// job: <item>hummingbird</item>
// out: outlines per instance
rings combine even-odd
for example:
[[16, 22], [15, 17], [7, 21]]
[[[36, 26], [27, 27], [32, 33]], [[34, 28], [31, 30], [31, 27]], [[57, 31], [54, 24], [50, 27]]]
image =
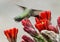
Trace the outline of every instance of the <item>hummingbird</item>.
[[23, 13], [15, 17], [14, 18], [15, 21], [19, 22], [23, 19], [26, 18], [30, 18], [31, 16], [34, 17], [38, 17], [39, 12], [43, 11], [42, 10], [32, 9], [30, 9], [26, 7], [18, 5], [20, 7], [24, 10]]

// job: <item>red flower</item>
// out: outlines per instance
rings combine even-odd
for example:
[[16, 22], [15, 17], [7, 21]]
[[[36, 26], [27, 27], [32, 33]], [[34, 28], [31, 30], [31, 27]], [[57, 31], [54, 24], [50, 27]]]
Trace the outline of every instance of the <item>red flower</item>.
[[38, 18], [35, 19], [36, 21], [35, 27], [40, 31], [43, 30], [47, 30], [48, 26], [50, 23], [47, 19], [43, 19], [39, 20]]
[[49, 20], [45, 19], [40, 19], [36, 17], [35, 19], [36, 21], [35, 27], [40, 31], [45, 30], [54, 31], [55, 33], [59, 33], [58, 28], [55, 27], [51, 25]]
[[40, 18], [43, 19], [51, 20], [51, 11], [42, 11], [44, 12], [40, 12], [39, 15]]
[[[37, 16], [35, 19], [36, 22], [35, 27], [40, 31], [44, 30], [48, 30], [53, 31], [57, 33], [59, 32], [57, 27], [56, 29], [54, 26], [52, 26], [50, 22], [51, 18], [51, 12], [49, 11], [44, 11], [40, 13], [38, 18]], [[59, 22], [60, 18], [58, 18], [58, 24], [59, 26]]]
[[14, 28], [13, 29], [5, 30], [4, 33], [9, 41], [10, 38], [10, 41], [16, 40], [17, 38], [18, 29]]

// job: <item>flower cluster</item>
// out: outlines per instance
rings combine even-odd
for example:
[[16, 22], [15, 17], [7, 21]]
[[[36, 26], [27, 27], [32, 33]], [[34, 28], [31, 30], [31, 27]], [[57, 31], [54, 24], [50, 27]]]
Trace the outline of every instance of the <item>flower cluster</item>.
[[[25, 32], [26, 32], [32, 36], [33, 40], [31, 38], [28, 38], [26, 35], [25, 36], [22, 36], [22, 39], [23, 39], [22, 41], [24, 41], [24, 42], [32, 42], [33, 41], [33, 42], [58, 42], [56, 38], [57, 38], [57, 34], [59, 34], [59, 30], [58, 29], [60, 27], [60, 17], [58, 17], [58, 19], [57, 19], [57, 24], [58, 24], [58, 26], [53, 26], [51, 22], [51, 11], [43, 11], [39, 13], [37, 17], [35, 17], [35, 21], [37, 22], [35, 24], [36, 30], [28, 18], [22, 20], [22, 24], [25, 27], [23, 28]], [[36, 29], [39, 31], [37, 32]], [[30, 40], [31, 39], [31, 41]], [[38, 33], [39, 32], [39, 33]]]
[[[60, 40], [60, 38], [57, 37], [60, 37], [59, 35], [60, 35], [60, 17], [58, 17], [58, 19], [57, 19], [57, 25], [55, 26], [52, 25], [52, 23], [51, 23], [51, 11], [42, 11], [42, 12], [39, 12], [39, 14], [35, 17], [35, 23], [34, 26], [32, 24], [28, 18], [24, 18], [24, 19], [23, 18], [21, 22], [23, 26], [23, 30], [28, 33], [32, 38], [29, 37], [30, 36], [24, 35], [22, 36], [22, 41], [21, 42], [60, 42], [59, 40]], [[18, 29], [17, 28], [13, 28], [8, 30], [4, 30], [5, 37], [6, 36], [9, 42], [18, 42], [16, 41], [17, 40]], [[36, 16], [34, 15], [34, 16]], [[34, 26], [36, 26], [34, 27]], [[36, 28], [35, 27], [36, 27]], [[38, 31], [37, 31], [38, 30]]]

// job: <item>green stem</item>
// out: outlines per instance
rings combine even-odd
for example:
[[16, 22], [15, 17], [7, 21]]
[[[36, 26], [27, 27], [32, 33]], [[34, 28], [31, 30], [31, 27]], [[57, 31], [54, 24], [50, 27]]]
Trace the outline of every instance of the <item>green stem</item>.
[[34, 37], [37, 42], [47, 42], [45, 38], [41, 35], [40, 36], [36, 36]]

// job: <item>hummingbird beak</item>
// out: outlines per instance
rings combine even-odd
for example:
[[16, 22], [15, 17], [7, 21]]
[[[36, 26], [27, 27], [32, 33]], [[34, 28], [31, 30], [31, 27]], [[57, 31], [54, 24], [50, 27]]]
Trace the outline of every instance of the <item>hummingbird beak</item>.
[[27, 9], [27, 8], [23, 6], [17, 5], [18, 6], [24, 10]]

